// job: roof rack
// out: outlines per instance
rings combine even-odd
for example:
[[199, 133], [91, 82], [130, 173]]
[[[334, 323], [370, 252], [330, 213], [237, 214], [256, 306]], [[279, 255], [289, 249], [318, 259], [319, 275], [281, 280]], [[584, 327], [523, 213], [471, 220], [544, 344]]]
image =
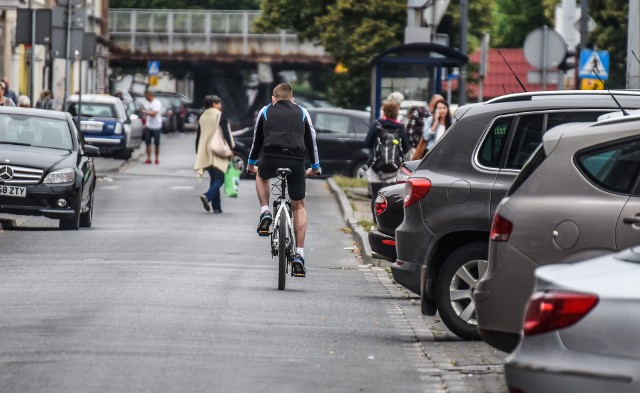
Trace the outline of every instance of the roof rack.
[[[557, 91], [540, 91], [510, 94], [494, 98], [486, 102], [486, 104], [501, 103], [521, 101], [528, 101], [537, 98], [547, 96], [551, 97], [583, 95], [610, 95], [607, 91], [603, 90], [561, 90]], [[636, 90], [612, 90], [611, 93], [617, 95], [640, 95], [640, 91]]]

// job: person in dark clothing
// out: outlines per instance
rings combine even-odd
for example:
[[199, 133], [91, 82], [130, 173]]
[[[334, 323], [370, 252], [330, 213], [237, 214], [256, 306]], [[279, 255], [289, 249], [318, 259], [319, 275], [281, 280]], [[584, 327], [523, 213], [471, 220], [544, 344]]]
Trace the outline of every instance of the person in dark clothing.
[[376, 120], [368, 132], [365, 141], [365, 146], [369, 148], [371, 152], [367, 165], [368, 166], [367, 175], [371, 189], [372, 197], [371, 205], [374, 221], [376, 220], [375, 211], [375, 200], [380, 189], [393, 184], [397, 171], [387, 171], [378, 168], [376, 161], [381, 159], [376, 153], [381, 142], [382, 132], [393, 133], [397, 139], [398, 154], [402, 157], [409, 151], [409, 139], [403, 123], [399, 122], [397, 118], [399, 111], [399, 105], [392, 101], [387, 101], [382, 108], [383, 112], [383, 116]]
[[[273, 220], [269, 207], [270, 186], [269, 179], [275, 177], [277, 168], [288, 168], [293, 171], [287, 179], [289, 197], [291, 198], [296, 242], [296, 253], [292, 263], [292, 274], [297, 277], [303, 277], [307, 274], [304, 265], [304, 246], [307, 223], [307, 217], [304, 203], [305, 191], [305, 177], [322, 173], [316, 142], [316, 134], [307, 110], [293, 102], [293, 92], [290, 84], [282, 83], [273, 89], [272, 103], [260, 109], [255, 125], [253, 142], [248, 159], [247, 171], [256, 175], [256, 188], [261, 208], [261, 213], [257, 231], [260, 236], [268, 236], [270, 226]], [[305, 171], [305, 149], [310, 159], [311, 167]], [[262, 152], [259, 168], [255, 166]]]

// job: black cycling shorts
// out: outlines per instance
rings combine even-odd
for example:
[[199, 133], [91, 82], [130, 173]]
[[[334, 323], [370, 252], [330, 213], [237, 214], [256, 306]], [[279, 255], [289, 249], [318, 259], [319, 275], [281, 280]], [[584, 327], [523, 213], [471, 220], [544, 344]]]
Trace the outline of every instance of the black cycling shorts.
[[277, 176], [276, 172], [278, 168], [288, 168], [292, 170], [292, 174], [287, 177], [288, 192], [290, 199], [296, 201], [303, 200], [305, 197], [305, 171], [304, 160], [264, 156], [263, 154], [258, 165], [258, 176], [264, 179], [270, 179]]

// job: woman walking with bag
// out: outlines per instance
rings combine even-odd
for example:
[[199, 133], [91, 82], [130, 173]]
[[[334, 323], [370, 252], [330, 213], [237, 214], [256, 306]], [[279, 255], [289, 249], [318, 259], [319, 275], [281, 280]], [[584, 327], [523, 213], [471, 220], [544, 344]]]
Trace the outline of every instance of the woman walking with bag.
[[198, 178], [201, 179], [205, 170], [209, 173], [210, 179], [209, 189], [200, 196], [204, 209], [216, 213], [222, 213], [220, 194], [220, 188], [224, 182], [225, 172], [233, 155], [233, 149], [234, 143], [226, 117], [221, 111], [222, 102], [219, 96], [209, 95], [204, 98], [205, 110], [200, 117], [196, 137], [196, 161], [194, 165]]

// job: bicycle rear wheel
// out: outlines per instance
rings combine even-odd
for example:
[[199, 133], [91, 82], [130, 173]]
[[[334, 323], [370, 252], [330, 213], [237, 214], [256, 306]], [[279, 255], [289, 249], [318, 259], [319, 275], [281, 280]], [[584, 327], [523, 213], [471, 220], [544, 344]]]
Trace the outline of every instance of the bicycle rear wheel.
[[285, 289], [287, 270], [287, 259], [286, 240], [287, 224], [285, 216], [282, 211], [279, 217], [278, 230], [278, 238], [279, 242], [278, 247], [279, 269], [278, 280], [278, 289], [283, 290]]

